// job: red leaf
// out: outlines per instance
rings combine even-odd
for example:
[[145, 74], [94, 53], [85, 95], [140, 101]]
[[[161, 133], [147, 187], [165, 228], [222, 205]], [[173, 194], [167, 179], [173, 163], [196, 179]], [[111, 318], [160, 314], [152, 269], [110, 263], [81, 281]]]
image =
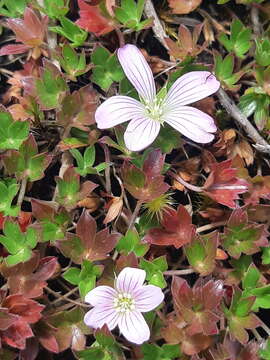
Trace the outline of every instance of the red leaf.
[[117, 241], [119, 238], [119, 234], [110, 234], [108, 228], [106, 228], [96, 233], [96, 223], [92, 216], [86, 211], [84, 211], [79, 220], [77, 226], [76, 233], [80, 238], [82, 242], [84, 249], [84, 258], [88, 260], [93, 261], [100, 260], [106, 258], [108, 253], [110, 253], [115, 246]]
[[23, 53], [27, 51], [32, 48], [28, 45], [20, 44], [11, 44], [9, 45], [3, 46], [0, 50], [0, 56], [15, 54], [19, 54]]
[[163, 194], [168, 190], [170, 186], [164, 182], [164, 177], [161, 173], [164, 164], [165, 156], [162, 155], [160, 150], [155, 150], [149, 153], [143, 165], [143, 171], [131, 163], [125, 162], [124, 163], [121, 170], [124, 184], [125, 188], [136, 198], [145, 202], [153, 200]]
[[82, 0], [78, 0], [78, 4], [80, 9], [79, 12], [80, 18], [76, 22], [77, 25], [85, 30], [93, 33], [97, 36], [103, 35], [108, 33], [114, 30], [113, 21], [107, 18], [102, 15], [101, 10], [99, 6], [91, 6], [86, 3]]
[[15, 348], [24, 349], [26, 345], [26, 338], [30, 338], [34, 335], [29, 324], [22, 320], [18, 320], [16, 323], [3, 332], [2, 337], [3, 341], [10, 346]]
[[32, 214], [31, 212], [27, 212], [21, 211], [18, 217], [18, 221], [20, 228], [22, 232], [25, 232], [27, 228], [31, 223], [32, 218]]
[[192, 223], [191, 217], [185, 207], [180, 204], [177, 210], [171, 208], [166, 211], [163, 216], [162, 223], [162, 228], [154, 228], [149, 230], [144, 239], [146, 242], [157, 245], [164, 245], [162, 246], [172, 245], [179, 248], [186, 244], [190, 242], [195, 234], [195, 227]]
[[24, 14], [24, 19], [8, 19], [7, 22], [8, 27], [12, 29], [12, 30], [16, 35], [16, 42], [22, 42], [30, 47], [35, 47], [41, 45], [43, 41], [47, 27], [48, 18], [44, 16], [42, 20], [40, 20], [34, 11], [30, 8], [26, 7]]
[[45, 306], [40, 304], [34, 300], [28, 299], [22, 295], [14, 294], [16, 295], [10, 295], [3, 301], [2, 306], [8, 308], [10, 313], [20, 316], [21, 320], [31, 324], [36, 322], [42, 317], [41, 312], [44, 308]]
[[161, 150], [157, 149], [151, 152], [150, 152], [143, 165], [143, 171], [144, 173], [147, 177], [149, 181], [153, 180], [158, 176], [161, 174], [164, 164], [165, 159], [165, 155], [162, 155]]
[[243, 179], [237, 178], [237, 169], [231, 167], [232, 163], [232, 160], [227, 160], [220, 163], [211, 163], [210, 166], [211, 172], [206, 181], [203, 187], [204, 193], [212, 199], [217, 202], [231, 208], [235, 208], [234, 200], [239, 199], [238, 195], [244, 193], [248, 190], [249, 185], [247, 181]]
[[202, 333], [205, 335], [213, 335], [218, 333], [218, 329], [216, 324], [220, 319], [217, 312], [217, 308], [219, 307], [222, 297], [224, 293], [222, 281], [209, 281], [205, 284], [199, 279], [192, 288], [192, 290], [184, 279], [174, 277], [172, 284], [172, 292], [176, 310], [183, 318], [188, 325], [186, 329], [187, 333], [192, 336], [196, 334]]
[[50, 278], [56, 271], [59, 265], [56, 257], [46, 257], [40, 260], [38, 253], [34, 253], [30, 260], [26, 262], [18, 264], [12, 267], [8, 267], [2, 264], [1, 268], [1, 272], [5, 278], [9, 278], [7, 282], [9, 287], [10, 294], [19, 294], [23, 295], [28, 298], [35, 298], [41, 296], [43, 293], [43, 289], [47, 284], [46, 280]]
[[58, 241], [58, 246], [65, 256], [67, 256], [72, 259], [76, 263], [82, 263], [83, 260], [88, 260], [92, 261], [101, 260], [107, 258], [108, 254], [113, 250], [117, 242], [121, 235], [118, 233], [109, 233], [109, 229], [106, 228], [96, 233], [97, 228], [96, 223], [93, 217], [86, 211], [84, 211], [81, 216], [77, 224], [76, 233], [77, 237], [72, 233], [67, 233], [67, 239], [62, 241]]
[[17, 315], [11, 314], [7, 311], [9, 310], [5, 308], [0, 308], [0, 330], [2, 331], [6, 330], [17, 321], [19, 317]]

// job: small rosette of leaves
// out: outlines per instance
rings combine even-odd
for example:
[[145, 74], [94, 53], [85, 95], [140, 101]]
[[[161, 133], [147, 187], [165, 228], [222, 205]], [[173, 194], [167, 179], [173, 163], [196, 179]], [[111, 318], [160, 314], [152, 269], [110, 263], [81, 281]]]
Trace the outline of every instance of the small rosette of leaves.
[[51, 162], [51, 156], [46, 153], [38, 153], [38, 148], [34, 137], [31, 133], [28, 138], [28, 139], [23, 142], [18, 151], [16, 150], [10, 150], [5, 153], [3, 157], [3, 162], [7, 172], [11, 175], [15, 174], [17, 179], [27, 179], [30, 181], [36, 181], [42, 178], [45, 170]]
[[80, 174], [81, 176], [85, 176], [88, 174], [98, 174], [106, 168], [108, 167], [108, 164], [104, 162], [99, 164], [95, 167], [93, 166], [95, 161], [96, 154], [94, 145], [90, 147], [87, 147], [84, 152], [83, 157], [81, 154], [79, 150], [75, 149], [70, 150], [71, 153], [76, 160], [77, 162], [78, 167], [75, 168], [76, 172]]
[[169, 189], [169, 185], [164, 182], [164, 176], [160, 174], [163, 170], [165, 155], [162, 155], [160, 150], [154, 150], [148, 154], [145, 160], [141, 169], [131, 163], [125, 162], [122, 167], [121, 171], [124, 184], [124, 187], [137, 199], [145, 202], [150, 201], [158, 197], [163, 194]]
[[229, 309], [223, 306], [223, 310], [225, 315], [227, 319], [230, 332], [240, 343], [245, 344], [249, 341], [249, 337], [247, 329], [254, 329], [259, 326], [260, 326], [261, 322], [252, 311], [252, 307], [256, 299], [255, 296], [246, 297], [242, 296], [241, 292], [237, 287], [234, 290], [232, 301]]
[[19, 148], [23, 142], [27, 137], [29, 133], [30, 125], [28, 121], [15, 121], [9, 112], [1, 110], [0, 113], [0, 120], [1, 124], [0, 131], [0, 149], [6, 150], [11, 149], [19, 149]]
[[5, 234], [0, 236], [0, 243], [3, 245], [10, 255], [8, 255], [5, 259], [6, 264], [9, 266], [15, 265], [21, 262], [25, 262], [25, 261], [29, 260], [32, 255], [32, 250], [36, 247], [38, 239], [37, 232], [32, 228], [28, 227], [27, 232], [22, 232], [18, 224], [10, 220], [6, 220], [4, 223], [3, 232]]
[[90, 181], [85, 181], [81, 186], [80, 181], [80, 175], [76, 173], [76, 172], [73, 166], [71, 166], [64, 172], [63, 178], [57, 177], [55, 178], [58, 188], [57, 201], [68, 210], [70, 210], [76, 207], [78, 202], [83, 199], [97, 187], [97, 185]]
[[260, 251], [260, 247], [268, 247], [268, 242], [267, 237], [269, 234], [265, 225], [249, 222], [247, 212], [246, 210], [240, 208], [234, 210], [230, 217], [226, 227], [222, 236], [223, 244], [224, 249], [234, 258], [238, 259], [242, 253], [249, 255], [253, 254]]
[[84, 211], [81, 216], [77, 224], [76, 230], [76, 234], [70, 233], [66, 233], [66, 239], [58, 241], [57, 245], [63, 254], [72, 260], [75, 264], [82, 264], [83, 260], [94, 261], [106, 259], [109, 253], [115, 248], [116, 244], [120, 237], [120, 234], [116, 233], [110, 233], [108, 228], [104, 228], [104, 229], [97, 232], [97, 226], [96, 222], [92, 216], [86, 211]]
[[115, 18], [126, 27], [132, 29], [136, 31], [139, 31], [146, 28], [147, 27], [152, 23], [152, 19], [147, 19], [143, 21], [141, 21], [142, 16], [145, 3], [145, 0], [138, 0], [138, 3], [133, 0], [121, 0], [121, 6], [115, 8]]
[[251, 36], [252, 34], [251, 29], [245, 27], [240, 20], [234, 20], [231, 25], [231, 30], [230, 28], [231, 33], [229, 38], [226, 34], [222, 33], [218, 38], [218, 39], [228, 52], [234, 52], [236, 56], [240, 58], [244, 58], [245, 54], [247, 53], [251, 46]]
[[124, 78], [124, 74], [122, 69], [115, 54], [111, 54], [108, 50], [103, 47], [97, 47], [93, 52], [91, 58], [92, 62], [94, 65], [92, 72], [91, 80], [96, 84], [102, 88], [103, 90], [107, 91], [114, 81], [119, 82]]

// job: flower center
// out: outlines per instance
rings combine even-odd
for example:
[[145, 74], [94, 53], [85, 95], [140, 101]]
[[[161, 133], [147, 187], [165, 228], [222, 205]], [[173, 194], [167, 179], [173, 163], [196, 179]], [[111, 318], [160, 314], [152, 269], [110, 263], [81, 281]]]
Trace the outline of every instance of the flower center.
[[162, 125], [163, 121], [161, 118], [163, 114], [163, 111], [161, 102], [159, 99], [155, 98], [153, 102], [145, 102], [145, 109], [146, 113], [145, 115], [155, 121], [157, 121], [161, 123]]
[[114, 300], [114, 307], [116, 310], [116, 311], [124, 313], [127, 312], [131, 311], [135, 309], [135, 302], [131, 295], [127, 293], [119, 293], [117, 297]]

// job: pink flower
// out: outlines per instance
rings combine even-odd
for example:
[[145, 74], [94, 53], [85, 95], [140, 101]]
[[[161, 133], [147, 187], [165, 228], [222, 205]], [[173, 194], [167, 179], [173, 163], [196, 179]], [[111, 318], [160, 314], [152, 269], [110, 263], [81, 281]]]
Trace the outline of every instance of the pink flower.
[[141, 269], [126, 267], [119, 274], [115, 283], [115, 288], [107, 286], [99, 286], [89, 292], [85, 297], [85, 301], [91, 304], [94, 308], [87, 312], [84, 318], [86, 325], [94, 329], [101, 328], [105, 323], [111, 331], [117, 326], [124, 337], [132, 343], [141, 344], [149, 339], [150, 335], [150, 330], [144, 318], [141, 313], [150, 311], [157, 307], [164, 299], [164, 295], [159, 287], [152, 285], [143, 285], [146, 275], [145, 271]]
[[193, 107], [185, 106], [189, 104], [204, 98], [216, 92], [219, 88], [220, 84], [217, 80], [214, 75], [207, 71], [195, 71], [185, 74], [176, 80], [165, 96], [157, 96], [155, 84], [152, 72], [144, 57], [138, 48], [133, 45], [127, 44], [118, 50], [118, 58], [127, 77], [136, 89], [140, 97], [140, 102], [128, 96], [114, 96], [108, 99], [99, 106], [95, 114], [95, 118], [97, 123], [98, 128], [103, 129], [110, 128], [127, 121], [131, 120], [127, 127], [124, 137], [127, 148], [132, 151], [139, 151], [150, 145], [157, 137], [161, 126], [165, 123], [167, 123], [185, 136], [196, 142], [203, 143], [207, 143], [212, 141], [214, 137], [213, 133], [217, 130], [213, 119], [205, 113]]

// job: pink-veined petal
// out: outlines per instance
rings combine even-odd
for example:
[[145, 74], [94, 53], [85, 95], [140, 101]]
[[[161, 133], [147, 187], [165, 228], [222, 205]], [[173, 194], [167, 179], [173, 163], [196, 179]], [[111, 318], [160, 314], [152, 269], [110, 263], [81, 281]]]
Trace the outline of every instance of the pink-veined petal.
[[164, 117], [164, 121], [171, 125], [175, 129], [180, 132], [185, 136], [194, 141], [200, 143], [206, 143], [210, 142], [214, 139], [214, 135], [212, 133], [216, 132], [217, 129], [213, 119], [207, 114], [195, 108], [187, 106], [180, 106], [176, 109], [168, 112]]
[[86, 325], [90, 327], [95, 329], [100, 328], [105, 324], [107, 324], [107, 325], [110, 330], [114, 329], [117, 325], [119, 318], [119, 312], [115, 311], [115, 309], [111, 307], [94, 307], [94, 308], [87, 312], [84, 317], [84, 321]]
[[126, 266], [119, 274], [116, 281], [116, 287], [119, 292], [124, 293], [131, 293], [141, 287], [145, 281], [146, 273], [144, 270], [135, 268], [127, 267]]
[[185, 74], [176, 80], [168, 92], [164, 102], [164, 110], [175, 109], [177, 106], [190, 104], [206, 97], [210, 96], [218, 90], [220, 86], [219, 82], [214, 75], [207, 71], [194, 71]]
[[118, 324], [120, 331], [122, 334], [127, 340], [136, 344], [141, 344], [146, 341], [149, 340], [150, 336], [150, 331], [148, 326], [143, 316], [140, 312], [136, 311], [133, 311], [128, 313], [124, 313], [120, 315]]
[[97, 109], [95, 114], [95, 118], [97, 125], [99, 129], [105, 129], [110, 128], [127, 121], [142, 115], [144, 111], [144, 106], [138, 101], [130, 97], [126, 96], [112, 96], [100, 105]]
[[151, 69], [143, 55], [139, 49], [134, 45], [128, 44], [120, 48], [119, 48], [117, 53], [119, 61], [127, 77], [136, 89], [139, 94], [142, 98], [151, 102], [153, 101], [156, 94], [156, 90], [153, 75]]
[[142, 312], [147, 312], [152, 310], [156, 308], [164, 299], [164, 295], [162, 291], [159, 287], [152, 285], [146, 285], [135, 291], [133, 294], [135, 301], [135, 306], [137, 311]]
[[144, 149], [152, 143], [156, 138], [160, 130], [160, 123], [149, 118], [143, 117], [138, 117], [137, 119], [133, 119], [128, 125], [126, 130], [124, 136], [125, 143], [128, 149], [132, 151], [139, 151]]
[[112, 306], [114, 298], [117, 296], [117, 291], [112, 288], [111, 287], [102, 285], [95, 288], [86, 294], [85, 298], [85, 302], [89, 303], [93, 306], [111, 305]]

